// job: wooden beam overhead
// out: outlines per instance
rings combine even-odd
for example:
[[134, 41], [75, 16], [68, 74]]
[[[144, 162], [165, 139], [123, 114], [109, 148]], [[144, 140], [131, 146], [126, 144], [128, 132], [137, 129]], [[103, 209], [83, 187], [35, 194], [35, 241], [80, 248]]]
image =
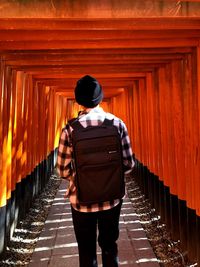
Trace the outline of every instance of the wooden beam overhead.
[[165, 62], [170, 61], [176, 59], [181, 59], [185, 56], [181, 54], [164, 54], [162, 55], [113, 55], [107, 56], [97, 55], [93, 56], [83, 55], [78, 57], [70, 56], [64, 56], [60, 58], [56, 59], [56, 57], [47, 59], [48, 58], [44, 55], [41, 57], [24, 57], [26, 58], [21, 57], [19, 58], [17, 57], [10, 60], [5, 59], [6, 65], [15, 67], [20, 66], [42, 66], [40, 67], [53, 66], [58, 67], [72, 64], [75, 65], [94, 65], [95, 60], [95, 65], [110, 64], [128, 64], [151, 63]]
[[[102, 87], [120, 87], [120, 88], [125, 86], [126, 87], [131, 86], [133, 83], [133, 81], [138, 80], [138, 77], [121, 77], [113, 79], [114, 78], [103, 78], [99, 77], [98, 79]], [[40, 83], [44, 84], [47, 86], [59, 86], [59, 88], [63, 88], [62, 87], [66, 89], [73, 88], [77, 81], [77, 78], [71, 79], [73, 78], [63, 79], [58, 78], [56, 79], [49, 78], [44, 79], [40, 78], [42, 79], [37, 79], [37, 82]]]
[[65, 41], [61, 41], [55, 40], [43, 42], [39, 41], [32, 41], [28, 42], [20, 41], [17, 42], [13, 41], [0, 41], [0, 50], [28, 50], [33, 49], [31, 50], [62, 49], [90, 49], [94, 49], [125, 48], [157, 48], [184, 47], [188, 46], [193, 47], [198, 46], [200, 37], [192, 38], [177, 38], [171, 39], [167, 38], [159, 39], [139, 39], [135, 40], [131, 39], [127, 40], [122, 39], [104, 40], [105, 39], [97, 40], [81, 40], [77, 42], [73, 40]]
[[[122, 73], [119, 71], [115, 73], [108, 73], [104, 71], [105, 72], [98, 73], [90, 72], [90, 75], [93, 76], [94, 76], [99, 79], [100, 78], [106, 78], [110, 79], [121, 78], [125, 78], [125, 77], [129, 78], [133, 77], [134, 78], [140, 78], [145, 77], [145, 73], [142, 71], [143, 72], [136, 71], [138, 72], [130, 72]], [[81, 78], [81, 76], [89, 74], [89, 73], [85, 72], [81, 73], [57, 73], [59, 74], [50, 73], [36, 74], [32, 77], [36, 80], [45, 79], [65, 79], [72, 78], [76, 79], [76, 80]]]
[[[129, 73], [133, 73], [139, 71], [146, 72], [151, 71], [155, 68], [159, 68], [160, 67], [165, 66], [165, 63], [162, 63], [158, 62], [160, 63], [139, 64], [124, 64], [118, 65], [112, 64], [104, 66], [105, 65], [93, 66], [85, 66], [81, 65], [81, 66], [76, 65], [57, 67], [48, 66], [44, 68], [43, 67], [33, 66], [27, 66], [23, 67], [23, 71], [25, 71], [32, 75], [43, 74], [47, 74], [51, 75], [56, 74], [69, 74], [78, 73], [82, 74], [87, 73], [92, 73], [92, 72], [96, 74], [99, 73], [105, 73], [105, 69], [107, 73]], [[17, 67], [15, 70], [22, 70]]]
[[[112, 88], [122, 88], [132, 86], [135, 80], [146, 77], [146, 73], [152, 73], [157, 69], [164, 67], [175, 60], [184, 60], [188, 54], [193, 54], [200, 41], [200, 18], [161, 18], [154, 17], [150, 18], [114, 18], [104, 19], [98, 18], [72, 19], [65, 19], [59, 18], [47, 19], [37, 18], [25, 19], [19, 18], [15, 19], [0, 19], [0, 46], [1, 58], [10, 69], [17, 71], [23, 71], [31, 75], [35, 82], [39, 83], [61, 91], [67, 89], [71, 92], [75, 85], [77, 79], [84, 75], [89, 74], [101, 80], [102, 78], [102, 85], [108, 90]], [[109, 95], [114, 94], [114, 90], [110, 90]]]
[[40, 29], [45, 30], [64, 30], [68, 29], [75, 30], [115, 30], [113, 29], [122, 30], [168, 30], [166, 29], [175, 30], [182, 29], [192, 30], [196, 29], [199, 30], [200, 22], [200, 18], [192, 17], [151, 17], [147, 18], [96, 18], [83, 18], [85, 19], [77, 18], [69, 18], [65, 19], [59, 18], [28, 18], [0, 18], [0, 30], [36, 30]]
[[100, 48], [96, 49], [86, 49], [82, 50], [81, 48], [75, 49], [61, 49], [49, 50], [51, 49], [41, 50], [1, 50], [3, 60], [4, 59], [12, 59], [16, 57], [20, 59], [20, 57], [22, 58], [37, 57], [43, 57], [43, 56], [47, 57], [47, 59], [52, 57], [53, 58], [61, 58], [67, 56], [72, 56], [74, 57], [83, 55], [90, 56], [92, 55], [97, 56], [104, 55], [108, 56], [115, 55], [150, 55], [155, 54], [160, 55], [165, 54], [163, 55], [170, 54], [181, 54], [190, 53], [192, 52], [192, 48], [187, 46], [183, 47], [170, 47], [164, 48], [166, 47], [154, 48], [150, 47], [146, 48], [112, 48], [104, 49]]
[[170, 29], [160, 30], [121, 30], [120, 29], [106, 30], [107, 29], [101, 30], [94, 29], [86, 30], [72, 30], [68, 29], [64, 30], [56, 29], [58, 30], [40, 30], [42, 29], [34, 30], [15, 30], [1, 30], [1, 36], [0, 41], [13, 41], [17, 42], [26, 41], [42, 41], [47, 42], [56, 40], [59, 41], [65, 41], [98, 40], [107, 40], [124, 39], [122, 40], [130, 39], [134, 40], [143, 39], [161, 39], [166, 38], [170, 39], [179, 38], [191, 38], [195, 37], [200, 38], [200, 29], [174, 29], [168, 30]]

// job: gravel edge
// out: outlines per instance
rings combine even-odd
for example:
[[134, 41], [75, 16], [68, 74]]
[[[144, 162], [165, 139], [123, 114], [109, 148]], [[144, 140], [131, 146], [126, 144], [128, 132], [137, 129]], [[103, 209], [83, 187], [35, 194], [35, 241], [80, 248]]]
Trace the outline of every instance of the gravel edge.
[[14, 232], [12, 239], [9, 243], [4, 253], [1, 257], [0, 263], [0, 267], [15, 266], [19, 267], [28, 265], [31, 259], [32, 254], [36, 246], [39, 237], [44, 225], [55, 196], [62, 180], [57, 177], [56, 173], [53, 173], [44, 189], [40, 195], [36, 197], [34, 201], [32, 206], [27, 214], [25, 219], [19, 222]]
[[162, 221], [160, 217], [152, 207], [151, 208], [150, 202], [142, 193], [137, 183], [134, 179], [134, 177], [126, 177], [127, 192], [130, 199], [135, 209], [137, 215], [146, 233], [148, 239], [156, 256], [161, 267], [186, 267], [198, 266], [190, 261], [187, 256], [182, 249], [181, 246], [180, 240], [177, 241], [173, 239], [166, 226]]

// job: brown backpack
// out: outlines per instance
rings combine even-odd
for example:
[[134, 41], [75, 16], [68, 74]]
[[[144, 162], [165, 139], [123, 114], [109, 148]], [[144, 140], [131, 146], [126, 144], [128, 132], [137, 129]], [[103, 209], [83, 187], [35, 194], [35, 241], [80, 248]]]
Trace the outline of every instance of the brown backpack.
[[77, 196], [80, 203], [85, 205], [104, 202], [122, 198], [125, 193], [124, 177], [122, 152], [121, 139], [117, 127], [113, 125], [113, 120], [105, 119], [101, 125], [95, 126], [89, 126], [85, 128], [82, 126], [78, 119], [74, 119], [68, 124], [73, 128], [72, 135], [73, 158], [76, 172], [75, 182], [77, 189]]

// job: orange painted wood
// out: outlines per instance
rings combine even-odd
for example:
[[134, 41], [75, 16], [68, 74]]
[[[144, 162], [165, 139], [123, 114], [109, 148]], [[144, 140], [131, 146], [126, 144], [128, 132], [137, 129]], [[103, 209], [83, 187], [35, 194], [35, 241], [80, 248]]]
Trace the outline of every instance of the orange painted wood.
[[135, 85], [133, 89], [133, 119], [133, 128], [134, 136], [132, 146], [133, 144], [133, 150], [135, 154], [137, 159], [141, 161], [140, 149], [141, 137], [140, 129], [139, 118], [139, 89], [138, 82], [135, 82]]
[[[5, 206], [6, 205], [7, 195], [7, 163], [6, 159], [7, 155], [7, 131], [8, 127], [7, 114], [7, 91], [5, 87], [5, 81], [2, 88], [3, 93], [2, 96], [3, 100], [2, 107], [2, 122], [4, 122], [2, 125], [2, 175], [1, 179], [2, 181], [1, 185], [2, 189], [2, 201], [1, 206]], [[5, 67], [4, 77], [4, 81], [8, 80], [7, 79], [7, 70]]]
[[[197, 95], [198, 113], [198, 124], [200, 128], [200, 44], [197, 48], [197, 55], [196, 53], [197, 59]], [[199, 195], [200, 189], [200, 181], [199, 176], [196, 180], [196, 212], [199, 217], [200, 215], [200, 193]], [[200, 137], [198, 137], [198, 145], [196, 151], [196, 162], [198, 167], [198, 171], [200, 168], [199, 164], [200, 160]]]
[[53, 30], [49, 29], [44, 30], [44, 29], [31, 30], [31, 32], [26, 30], [1, 30], [1, 41], [7, 41], [7, 42], [11, 39], [16, 42], [27, 41], [33, 41], [42, 42], [58, 40], [59, 41], [70, 41], [72, 40], [78, 42], [82, 40], [98, 40], [98, 41], [102, 39], [107, 40], [113, 40], [118, 39], [125, 40], [150, 39], [176, 39], [178, 36], [180, 39], [185, 38], [200, 37], [200, 29], [192, 29], [188, 30], [184, 29], [176, 29], [170, 30], [166, 29], [161, 31], [155, 30], [145, 30], [141, 29], [141, 24], [136, 30], [126, 29], [92, 29], [75, 30], [68, 28], [65, 30], [61, 30], [57, 29]]
[[44, 89], [44, 94], [45, 92], [44, 99], [44, 113], [43, 117], [44, 129], [44, 142], [43, 159], [47, 157], [48, 153], [48, 145], [49, 133], [52, 132], [52, 127], [53, 123], [49, 120], [49, 116], [50, 110], [49, 111], [50, 94], [50, 88], [45, 86]]
[[[169, 53], [166, 49], [166, 54], [156, 54], [156, 50], [154, 54], [147, 55], [140, 51], [138, 55], [132, 54], [127, 52], [123, 54], [99, 54], [93, 53], [95, 54], [79, 54], [78, 56], [73, 54], [72, 55], [46, 54], [48, 53], [42, 54], [29, 54], [28, 57], [25, 53], [24, 56], [19, 55], [15, 55], [11, 60], [9, 55], [5, 55], [6, 63], [12, 66], [15, 68], [19, 67], [32, 66], [44, 66], [42, 67], [54, 66], [61, 67], [59, 66], [69, 65], [73, 63], [74, 65], [81, 64], [85, 65], [90, 64], [88, 65], [94, 64], [95, 60], [95, 65], [108, 64], [114, 63], [117, 64], [126, 64], [137, 63], [135, 64], [144, 63], [165, 63], [170, 61], [168, 60], [179, 59], [183, 58], [183, 54], [177, 54]], [[100, 81], [101, 83], [101, 78]]]
[[[165, 81], [161, 80], [160, 83], [160, 95], [162, 99], [160, 100], [161, 108], [160, 112], [163, 113], [164, 111], [163, 117], [164, 115], [163, 120], [165, 119], [167, 120], [162, 122], [164, 127], [163, 131], [165, 131], [166, 140], [162, 140], [167, 144], [164, 145], [167, 150], [168, 164], [169, 165], [165, 167], [165, 171], [167, 172], [168, 176], [164, 175], [164, 184], [168, 186], [169, 186], [171, 194], [175, 194], [176, 190], [176, 169], [174, 165], [175, 160], [174, 159], [174, 149], [175, 143], [174, 145], [173, 128], [173, 117], [172, 96], [172, 71], [171, 64], [167, 64], [165, 68]], [[163, 82], [165, 83], [163, 86]], [[167, 171], [166, 169], [168, 167], [168, 169]]]
[[127, 65], [121, 64], [116, 65], [114, 64], [109, 64], [105, 66], [101, 65], [94, 67], [96, 66], [88, 65], [89, 66], [79, 65], [81, 66], [71, 64], [69, 65], [65, 65], [58, 67], [49, 66], [44, 68], [41, 65], [40, 67], [34, 66], [26, 66], [22, 69], [25, 71], [35, 75], [40, 74], [50, 74], [61, 74], [66, 73], [71, 74], [75, 72], [78, 73], [82, 73], [83, 75], [86, 73], [93, 73], [95, 77], [97, 72], [98, 73], [104, 73], [105, 71], [105, 67], [107, 68], [106, 69], [110, 74], [115, 73], [119, 73], [119, 69], [121, 73], [128, 73], [132, 72], [133, 73], [139, 71], [151, 71], [154, 67], [158, 67], [163, 66], [163, 62], [159, 63], [161, 62], [157, 63], [150, 63], [129, 64], [125, 64]]
[[156, 173], [156, 164], [157, 166], [156, 159], [156, 150], [154, 150], [155, 146], [154, 134], [153, 112], [154, 111], [153, 104], [154, 100], [153, 89], [153, 77], [152, 73], [149, 72], [146, 76], [146, 109], [147, 131], [148, 147], [147, 150], [148, 155], [147, 158], [147, 167], [154, 173]]
[[169, 83], [169, 79], [167, 78], [168, 74], [166, 70], [166, 68], [160, 68], [158, 73], [159, 85], [159, 107], [160, 113], [159, 111], [160, 117], [160, 132], [162, 140], [161, 142], [162, 152], [162, 162], [163, 172], [162, 179], [164, 183], [164, 185], [169, 186], [170, 186], [170, 182], [171, 176], [170, 172], [171, 166], [169, 149], [170, 143], [169, 120], [169, 106], [171, 102], [170, 96], [170, 92], [171, 88]]
[[21, 72], [17, 72], [16, 83], [16, 93], [17, 97], [16, 108], [16, 181], [17, 183], [21, 182], [22, 176], [21, 169], [22, 165], [21, 167], [22, 160], [21, 162], [23, 149], [22, 136], [23, 132], [22, 127], [22, 116], [23, 90], [22, 91], [23, 85], [23, 73]]
[[168, 155], [167, 136], [167, 130], [166, 120], [167, 122], [166, 115], [167, 117], [166, 108], [166, 99], [167, 89], [168, 89], [166, 85], [167, 84], [165, 78], [165, 70], [164, 68], [160, 68], [158, 71], [158, 77], [159, 91], [158, 95], [159, 109], [159, 118], [160, 126], [161, 146], [161, 154], [160, 156], [161, 158], [162, 174], [160, 174], [159, 178], [163, 181], [165, 185], [168, 185], [167, 180], [168, 178], [169, 180], [169, 175], [168, 171], [169, 167], [168, 160]]
[[105, 48], [103, 49], [112, 48], [148, 48], [159, 47], [157, 48], [164, 47], [177, 47], [194, 46], [198, 46], [198, 38], [194, 38], [187, 39], [189, 38], [180, 38], [174, 39], [176, 38], [170, 40], [167, 38], [151, 40], [142, 39], [138, 40], [121, 40], [115, 39], [107, 41], [103, 39], [101, 40], [81, 40], [77, 43], [73, 41], [57, 41], [57, 40], [42, 42], [38, 41], [26, 42], [18, 41], [20, 42], [14, 42], [4, 41], [0, 42], [0, 50], [35, 50], [58, 49], [77, 49], [81, 47], [83, 49], [88, 49], [88, 48], [92, 49]]
[[38, 133], [39, 129], [38, 120], [39, 113], [38, 115], [39, 99], [39, 93], [38, 86], [36, 83], [34, 87], [34, 91], [33, 98], [34, 98], [33, 105], [33, 127], [34, 131], [33, 144], [34, 144], [33, 149], [33, 167], [35, 167], [39, 164], [38, 157]]
[[126, 121], [128, 129], [129, 135], [131, 141], [131, 145], [133, 143], [134, 135], [134, 127], [132, 118], [133, 116], [133, 94], [134, 82], [132, 82], [132, 85], [131, 85], [126, 89], [128, 93], [127, 92], [127, 97], [126, 101], [127, 101], [126, 105], [127, 111], [127, 121]]
[[154, 133], [153, 131], [154, 139], [154, 146], [153, 148], [155, 152], [155, 174], [158, 175], [161, 180], [163, 180], [163, 175], [162, 156], [162, 145], [161, 147], [162, 141], [161, 133], [160, 118], [160, 114], [159, 95], [160, 86], [159, 83], [158, 73], [156, 70], [153, 74], [154, 90], [152, 90], [153, 98], [153, 118], [152, 118]]
[[27, 77], [26, 73], [23, 73], [22, 87], [21, 90], [23, 91], [22, 94], [22, 118], [21, 116], [22, 122], [22, 134], [21, 138], [22, 144], [22, 148], [21, 167], [21, 171], [22, 179], [24, 179], [28, 173], [27, 172], [27, 163], [28, 159], [27, 150], [28, 134], [27, 130], [28, 120], [28, 98], [27, 81]]
[[29, 133], [30, 140], [29, 145], [30, 153], [32, 156], [30, 158], [30, 169], [29, 173], [31, 173], [33, 170], [35, 166], [34, 161], [34, 156], [33, 151], [35, 143], [35, 125], [34, 116], [35, 112], [34, 108], [34, 104], [36, 100], [35, 97], [35, 83], [33, 83], [31, 76], [29, 76], [31, 81], [30, 82], [30, 109], [29, 126], [30, 126]]
[[6, 176], [7, 182], [6, 189], [7, 187], [7, 192], [6, 196], [7, 200], [11, 198], [11, 181], [12, 175], [11, 177], [12, 163], [12, 105], [11, 90], [12, 90], [11, 86], [12, 76], [12, 72], [10, 68], [7, 68], [6, 77], [6, 81], [7, 85], [5, 89], [6, 93], [5, 92], [6, 96], [7, 94], [5, 103], [6, 107], [6, 122], [7, 128], [5, 133], [5, 137], [7, 138], [6, 151], [3, 152], [3, 157], [6, 156], [5, 163], [5, 165], [2, 165], [5, 167], [6, 171]]
[[[59, 105], [59, 103], [54, 89], [52, 92], [51, 98], [52, 96], [52, 115], [51, 120], [54, 120], [55, 122], [57, 114], [55, 107]], [[54, 132], [52, 128], [52, 132], [50, 142], [50, 146], [48, 147], [53, 148], [55, 147], [55, 135], [57, 138], [58, 134], [58, 128], [60, 132], [61, 129], [59, 129], [60, 126], [57, 122], [57, 125], [55, 129], [54, 128]]]
[[5, 174], [3, 177], [3, 100], [3, 92], [4, 90], [3, 85], [5, 69], [5, 64], [2, 62], [4, 61], [0, 61], [0, 98], [0, 137], [1, 135], [0, 142], [0, 176], [2, 180], [2, 183], [0, 187], [0, 207], [2, 207], [6, 205], [6, 187]]
[[193, 207], [191, 207], [197, 211], [197, 207], [199, 206], [198, 199], [199, 192], [198, 188], [199, 180], [199, 172], [200, 168], [198, 159], [199, 141], [199, 136], [200, 130], [198, 122], [199, 118], [198, 109], [198, 79], [197, 74], [198, 76], [198, 70], [197, 66], [198, 62], [197, 55], [197, 51], [195, 50], [193, 54], [191, 56], [191, 62], [192, 66], [191, 71], [191, 75], [192, 85], [191, 92], [193, 100], [192, 103], [192, 111], [191, 109], [192, 115], [192, 140], [191, 144], [192, 148], [192, 160], [191, 165], [193, 168], [193, 173], [192, 182], [193, 192], [192, 199]]
[[184, 85], [182, 81], [182, 77], [184, 76], [184, 71], [183, 73], [182, 66], [183, 62], [181, 61], [173, 61], [172, 64], [172, 74], [173, 72], [172, 79], [172, 93], [171, 95], [172, 99], [171, 104], [172, 108], [173, 120], [174, 137], [175, 157], [174, 166], [176, 170], [177, 189], [177, 193], [179, 197], [179, 199], [184, 200], [185, 200], [186, 191], [185, 176], [185, 154], [184, 131], [184, 127], [183, 120], [184, 122], [183, 111], [183, 93], [182, 95]]
[[194, 128], [193, 115], [193, 97], [192, 90], [193, 92], [192, 73], [192, 60], [191, 55], [188, 55], [188, 56], [185, 62], [185, 76], [184, 85], [185, 83], [184, 90], [184, 117], [185, 139], [185, 162], [186, 188], [186, 192], [187, 206], [192, 209], [194, 208], [194, 204], [195, 204], [193, 199], [194, 189], [193, 178], [194, 180], [194, 168], [193, 155], [195, 152], [193, 149], [193, 135], [194, 131], [193, 126]]
[[[142, 72], [136, 71], [138, 72], [131, 72], [121, 73], [118, 69], [118, 72], [116, 73], [105, 73], [105, 71], [102, 73], [95, 73], [91, 72], [90, 75], [95, 77], [98, 79], [100, 76], [102, 79], [102, 75], [105, 78], [118, 78], [131, 77], [136, 78], [143, 77], [145, 76], [144, 72], [140, 71]], [[48, 78], [57, 79], [61, 79], [74, 78], [77, 80], [81, 77], [83, 76], [81, 75], [86, 75], [85, 71], [84, 73], [75, 74], [61, 73], [54, 74], [54, 73], [49, 74], [51, 73], [36, 74], [34, 75], [35, 79], [50, 79]]]
[[11, 193], [11, 147], [12, 131], [12, 127], [10, 118], [11, 110], [11, 87], [9, 82], [11, 77], [11, 72], [10, 68], [5, 67], [3, 74], [3, 82], [1, 87], [2, 93], [1, 92], [2, 104], [1, 110], [2, 122], [2, 134], [1, 139], [2, 137], [1, 146], [2, 144], [1, 150], [2, 148], [1, 160], [2, 168], [1, 185], [2, 189], [1, 194], [1, 206], [4, 206], [6, 204], [6, 200], [10, 197]]
[[141, 144], [140, 145], [141, 147], [140, 152], [140, 156], [141, 160], [144, 164], [145, 165], [147, 164], [146, 159], [146, 152], [147, 154], [146, 147], [147, 131], [146, 124], [147, 126], [146, 115], [146, 92], [145, 83], [144, 79], [140, 79], [138, 82], [139, 90], [139, 100], [138, 98], [139, 104], [139, 120], [140, 130], [139, 128], [140, 134], [140, 140]]
[[28, 101], [28, 113], [27, 130], [27, 138], [28, 136], [27, 143], [27, 175], [30, 175], [33, 170], [33, 166], [32, 153], [32, 144], [34, 136], [34, 132], [33, 117], [33, 100], [34, 102], [33, 95], [33, 84], [32, 77], [29, 75], [28, 74], [27, 81]]
[[38, 158], [38, 164], [40, 161], [41, 163], [44, 158], [44, 145], [46, 136], [44, 135], [46, 134], [45, 127], [45, 104], [44, 99], [45, 89], [44, 85], [40, 84], [39, 83], [37, 88], [38, 90], [38, 144], [37, 142], [38, 150], [37, 156]]
[[112, 47], [107, 49], [103, 49], [99, 48], [99, 49], [92, 50], [88, 48], [83, 50], [81, 48], [69, 50], [46, 50], [45, 52], [40, 50], [34, 51], [2, 51], [2, 59], [8, 61], [8, 65], [10, 60], [23, 61], [31, 61], [38, 60], [42, 61], [41, 63], [45, 61], [55, 61], [60, 62], [67, 61], [72, 61], [77, 59], [77, 55], [82, 62], [83, 59], [88, 60], [98, 59], [104, 57], [113, 59], [117, 57], [127, 58], [127, 60], [130, 55], [130, 59], [135, 57], [140, 58], [144, 58], [145, 59], [151, 57], [158, 57], [165, 58], [173, 56], [175, 58], [184, 54], [193, 52], [191, 47], [178, 47], [164, 48], [166, 47], [160, 48], [136, 48], [134, 49], [130, 48], [122, 49], [124, 48], [117, 49], [113, 49]]
[[16, 105], [17, 101], [16, 86], [16, 71], [13, 71], [12, 74], [12, 87], [11, 92], [12, 96], [12, 108], [11, 106], [12, 112], [11, 118], [12, 124], [12, 156], [11, 181], [11, 189], [13, 192], [16, 188]]
[[42, 24], [44, 30], [69, 29], [73, 30], [93, 29], [97, 30], [98, 29], [114, 29], [137, 30], [155, 30], [178, 29], [199, 29], [200, 19], [193, 17], [176, 17], [170, 18], [156, 17], [152, 18], [150, 17], [148, 18], [106, 18], [108, 19], [102, 18], [86, 18], [82, 19], [78, 18], [73, 19], [51, 18], [30, 18], [28, 21], [27, 18], [1, 18], [0, 23], [0, 29], [10, 30], [17, 29], [29, 30], [40, 29]]

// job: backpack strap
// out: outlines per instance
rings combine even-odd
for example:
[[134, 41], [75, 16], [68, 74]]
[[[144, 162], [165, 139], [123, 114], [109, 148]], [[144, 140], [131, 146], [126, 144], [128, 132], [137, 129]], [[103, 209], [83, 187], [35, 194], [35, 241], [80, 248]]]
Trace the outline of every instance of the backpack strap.
[[68, 123], [73, 129], [74, 130], [79, 130], [84, 128], [79, 121], [78, 118], [74, 118], [70, 120], [69, 119]]
[[105, 118], [104, 122], [101, 124], [107, 126], [112, 126], [113, 124], [114, 119], [110, 120], [106, 118]]
[[[74, 118], [70, 120], [69, 119], [68, 124], [75, 130], [85, 129], [79, 121], [78, 118]], [[113, 121], [115, 120], [111, 119], [113, 120], [110, 120], [106, 118], [105, 118], [102, 124], [104, 126], [113, 126]]]
[[[67, 124], [71, 127], [73, 128], [73, 130], [77, 131], [82, 129], [84, 128], [81, 124], [78, 119], [78, 117], [76, 118], [72, 118], [74, 119], [69, 120]], [[70, 139], [69, 146], [72, 147], [72, 134], [70, 130], [70, 134], [69, 141]]]

